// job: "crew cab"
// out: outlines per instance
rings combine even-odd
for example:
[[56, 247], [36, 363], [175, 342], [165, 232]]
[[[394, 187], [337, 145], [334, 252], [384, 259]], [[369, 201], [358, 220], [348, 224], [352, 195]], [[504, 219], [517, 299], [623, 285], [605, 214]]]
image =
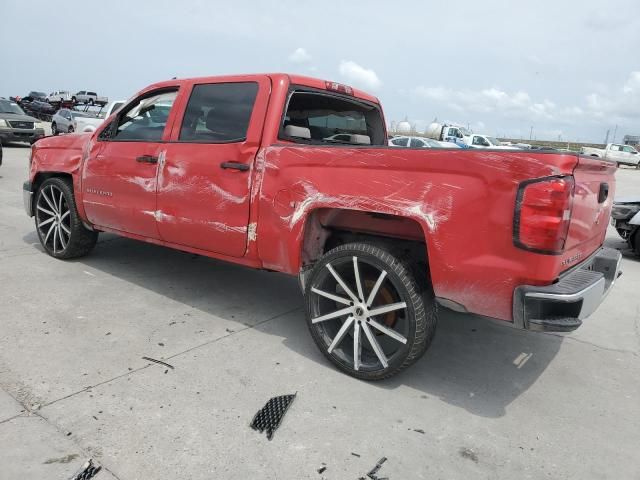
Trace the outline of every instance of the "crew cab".
[[640, 156], [637, 151], [633, 146], [627, 145], [608, 143], [604, 149], [589, 147], [582, 147], [581, 152], [582, 154], [610, 160], [616, 163], [618, 166], [625, 165], [635, 166], [636, 168], [640, 168]]
[[[297, 75], [265, 74], [169, 80], [149, 86], [137, 94], [92, 133], [44, 138], [32, 148], [29, 177], [24, 186], [25, 205], [46, 253], [63, 260], [89, 254], [102, 231], [252, 267], [298, 276], [305, 296], [307, 325], [315, 342], [326, 357], [342, 371], [359, 378], [373, 380], [389, 377], [415, 362], [427, 350], [436, 330], [438, 305], [499, 319], [506, 325], [529, 330], [572, 331], [595, 310], [620, 274], [620, 252], [602, 247], [615, 189], [615, 163], [576, 154], [496, 150], [399, 148], [388, 146], [384, 115], [376, 97], [344, 85]], [[333, 135], [349, 135], [337, 142]]]

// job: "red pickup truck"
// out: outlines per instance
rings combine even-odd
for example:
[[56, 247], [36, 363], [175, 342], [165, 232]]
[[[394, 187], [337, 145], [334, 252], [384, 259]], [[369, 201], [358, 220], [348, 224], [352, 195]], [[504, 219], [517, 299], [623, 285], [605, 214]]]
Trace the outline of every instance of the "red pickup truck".
[[144, 89], [93, 133], [43, 138], [32, 147], [29, 179], [24, 185], [25, 208], [34, 221], [43, 249], [55, 258], [66, 259], [88, 254], [103, 231], [253, 267], [298, 275], [305, 295], [307, 322], [314, 341], [331, 362], [349, 374], [362, 379], [385, 379], [416, 361], [427, 349], [435, 333], [437, 305], [503, 320], [505, 324], [528, 330], [572, 331], [598, 306], [620, 273], [620, 253], [602, 246], [612, 205], [615, 163], [570, 153], [492, 150], [406, 149], [389, 148], [383, 113], [377, 98], [344, 85], [296, 75], [265, 74], [169, 80]]

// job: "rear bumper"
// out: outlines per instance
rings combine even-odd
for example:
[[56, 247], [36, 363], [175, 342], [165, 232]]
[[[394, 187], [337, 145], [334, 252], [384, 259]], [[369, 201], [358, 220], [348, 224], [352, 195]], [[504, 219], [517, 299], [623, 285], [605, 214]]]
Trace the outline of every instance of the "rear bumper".
[[583, 263], [563, 276], [554, 284], [547, 286], [536, 286], [524, 285], [516, 288], [514, 298], [514, 326], [530, 330], [565, 332], [574, 330], [580, 326], [583, 320], [595, 311], [613, 286], [616, 280], [621, 274], [621, 255], [619, 251], [609, 248], [603, 247]]

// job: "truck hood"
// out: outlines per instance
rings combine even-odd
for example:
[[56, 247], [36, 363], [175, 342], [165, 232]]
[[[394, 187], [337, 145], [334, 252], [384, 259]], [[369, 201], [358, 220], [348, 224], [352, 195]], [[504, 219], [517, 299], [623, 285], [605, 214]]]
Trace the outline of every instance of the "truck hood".
[[57, 136], [51, 136], [40, 139], [37, 143], [38, 148], [68, 149], [75, 150], [81, 150], [89, 140], [92, 134], [88, 133], [73, 133]]
[[14, 121], [31, 122], [39, 122], [41, 121], [35, 118], [24, 114], [6, 113], [0, 113], [0, 118], [4, 120]]

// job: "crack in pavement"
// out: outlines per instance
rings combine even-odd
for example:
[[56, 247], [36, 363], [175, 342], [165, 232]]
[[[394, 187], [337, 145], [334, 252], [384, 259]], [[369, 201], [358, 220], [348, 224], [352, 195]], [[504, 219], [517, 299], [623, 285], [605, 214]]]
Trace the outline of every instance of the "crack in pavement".
[[[37, 410], [33, 410], [1, 387], [0, 388], [18, 403], [25, 411], [18, 414], [10, 418], [0, 421], [0, 425], [7, 423], [19, 417], [29, 418], [33, 416], [40, 418], [53, 427], [57, 432], [66, 437], [65, 432], [58, 427], [58, 425], [48, 419], [40, 412], [45, 408], [59, 402], [95, 388], [136, 373], [147, 368], [152, 367], [152, 365], [147, 365], [130, 371], [87, 387], [44, 404]], [[278, 319], [292, 313], [303, 310], [303, 307], [296, 307], [275, 315], [250, 326], [231, 332], [214, 339], [192, 347], [172, 355], [165, 358], [167, 360], [181, 356], [200, 348], [213, 344], [224, 339], [257, 327]], [[71, 439], [86, 458], [92, 457], [75, 439]], [[117, 480], [123, 480], [101, 461], [102, 467]]]
[[622, 349], [618, 349], [604, 346], [593, 343], [588, 341], [573, 337], [567, 336], [561, 334], [550, 332], [537, 332], [543, 334], [552, 336], [560, 338], [564, 340], [568, 340], [576, 342], [582, 344], [591, 346], [597, 348], [597, 349], [615, 353], [630, 354], [635, 357], [640, 356], [638, 352], [632, 350]]
[[[178, 357], [195, 350], [215, 343], [232, 336], [257, 327], [297, 311], [302, 311], [303, 307], [297, 307], [288, 310], [256, 323], [256, 324], [231, 332], [206, 342], [194, 346], [187, 349], [164, 358], [166, 360], [172, 359]], [[41, 409], [49, 406], [95, 388], [136, 373], [153, 365], [145, 365], [122, 374], [87, 387], [59, 398], [43, 404]]]

